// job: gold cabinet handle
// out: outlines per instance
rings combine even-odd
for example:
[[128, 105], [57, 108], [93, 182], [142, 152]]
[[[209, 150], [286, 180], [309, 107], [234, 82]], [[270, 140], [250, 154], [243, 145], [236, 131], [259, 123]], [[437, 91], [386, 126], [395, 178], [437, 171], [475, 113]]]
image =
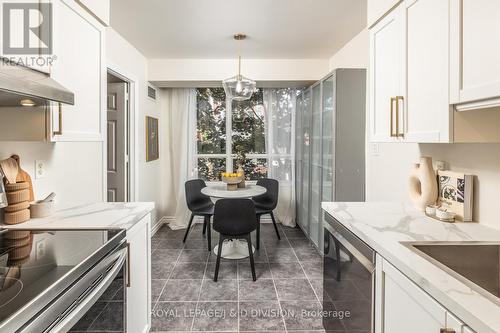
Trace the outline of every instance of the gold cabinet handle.
[[57, 135], [61, 135], [63, 134], [62, 127], [62, 104], [60, 103], [58, 103], [58, 129], [57, 131], [53, 131], [52, 133], [54, 136]]
[[402, 134], [401, 132], [400, 134], [399, 127], [399, 100], [403, 101], [405, 97], [401, 96], [397, 96], [393, 99], [395, 99], [396, 105], [396, 133], [395, 137], [404, 137], [404, 129]]
[[440, 333], [455, 333], [457, 332], [453, 329], [445, 328], [441, 328], [440, 331]]
[[396, 135], [394, 133], [393, 128], [394, 130], [393, 121], [394, 101], [396, 101], [396, 98], [392, 97], [390, 99], [390, 137], [395, 137]]
[[127, 274], [126, 272], [127, 280], [127, 287], [130, 287], [131, 285], [131, 271], [130, 266], [131, 268], [130, 261], [130, 244], [128, 241], [126, 245], [127, 247]]

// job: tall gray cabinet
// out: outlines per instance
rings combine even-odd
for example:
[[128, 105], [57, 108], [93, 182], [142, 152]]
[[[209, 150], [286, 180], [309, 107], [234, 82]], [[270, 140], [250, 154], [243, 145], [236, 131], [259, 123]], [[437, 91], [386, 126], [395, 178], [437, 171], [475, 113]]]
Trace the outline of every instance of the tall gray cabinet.
[[297, 222], [313, 243], [321, 250], [323, 245], [323, 214], [321, 208], [321, 201], [365, 201], [365, 134], [366, 102], [366, 69], [337, 69], [301, 93], [297, 99], [296, 132], [296, 180]]

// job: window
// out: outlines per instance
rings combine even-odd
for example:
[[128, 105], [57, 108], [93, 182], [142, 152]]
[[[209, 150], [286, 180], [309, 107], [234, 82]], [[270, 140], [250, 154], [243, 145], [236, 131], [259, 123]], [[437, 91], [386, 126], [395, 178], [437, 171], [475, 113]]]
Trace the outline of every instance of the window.
[[265, 110], [263, 100], [263, 92], [260, 88], [248, 101], [227, 101], [223, 88], [198, 88], [196, 92], [197, 118], [197, 156], [198, 176], [207, 181], [218, 181], [222, 172], [233, 172], [241, 165], [245, 172], [247, 180], [255, 180], [267, 176], [267, 168], [268, 160], [266, 148], [266, 141]]

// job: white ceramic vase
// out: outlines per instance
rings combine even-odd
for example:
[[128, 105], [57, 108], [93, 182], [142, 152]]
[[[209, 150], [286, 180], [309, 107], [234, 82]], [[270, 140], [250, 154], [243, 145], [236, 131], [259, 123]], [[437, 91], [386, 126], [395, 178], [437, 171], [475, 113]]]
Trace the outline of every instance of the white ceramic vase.
[[409, 187], [410, 197], [416, 208], [422, 211], [425, 211], [425, 206], [435, 204], [438, 196], [438, 187], [435, 170], [433, 169], [432, 158], [430, 157], [420, 157], [420, 163], [415, 164], [413, 169], [410, 174], [409, 183]]

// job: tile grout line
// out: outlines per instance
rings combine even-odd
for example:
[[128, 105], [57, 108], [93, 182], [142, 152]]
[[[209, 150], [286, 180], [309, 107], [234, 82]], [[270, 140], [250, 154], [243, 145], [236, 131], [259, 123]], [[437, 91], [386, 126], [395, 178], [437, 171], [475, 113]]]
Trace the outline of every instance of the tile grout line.
[[[267, 263], [271, 274], [272, 280], [276, 295], [278, 306], [280, 311], [280, 315], [282, 319], [285, 331], [285, 333], [289, 332], [288, 331], [288, 328], [285, 321], [283, 309], [281, 305], [281, 303], [278, 292], [277, 291], [274, 275], [271, 269], [271, 266], [268, 257], [268, 261]], [[283, 232], [283, 234], [286, 240], [288, 241], [288, 240], [282, 227], [280, 228]], [[266, 254], [267, 256], [267, 252], [266, 250]]]
[[[310, 279], [304, 268], [302, 264], [302, 262], [298, 257], [293, 246], [291, 246], [292, 250], [293, 250], [294, 254], [297, 258], [297, 260], [300, 266], [303, 271], [308, 282], [315, 295], [318, 302], [322, 305], [322, 300], [320, 300], [318, 295], [310, 280]], [[285, 237], [287, 238], [288, 242], [289, 240], [285, 233]]]
[[[174, 265], [168, 276], [162, 289], [156, 299], [154, 309], [153, 307], [153, 311], [156, 307], [167, 285], [172, 276], [176, 266], [179, 260], [181, 255], [184, 248], [184, 244], [182, 249], [180, 249], [180, 250], [176, 260], [175, 259]], [[157, 250], [156, 248], [155, 251]], [[173, 248], [172, 250], [174, 250]]]
[[210, 252], [208, 256], [207, 257], [205, 264], [205, 268], [203, 272], [200, 289], [198, 295], [198, 300], [196, 301], [194, 317], [193, 317], [191, 325], [190, 332], [193, 332], [195, 319], [196, 319], [196, 312], [198, 308], [198, 306], [200, 302], [201, 295], [205, 278], [205, 274], [206, 274], [208, 268], [210, 255], [212, 250], [210, 250]]

